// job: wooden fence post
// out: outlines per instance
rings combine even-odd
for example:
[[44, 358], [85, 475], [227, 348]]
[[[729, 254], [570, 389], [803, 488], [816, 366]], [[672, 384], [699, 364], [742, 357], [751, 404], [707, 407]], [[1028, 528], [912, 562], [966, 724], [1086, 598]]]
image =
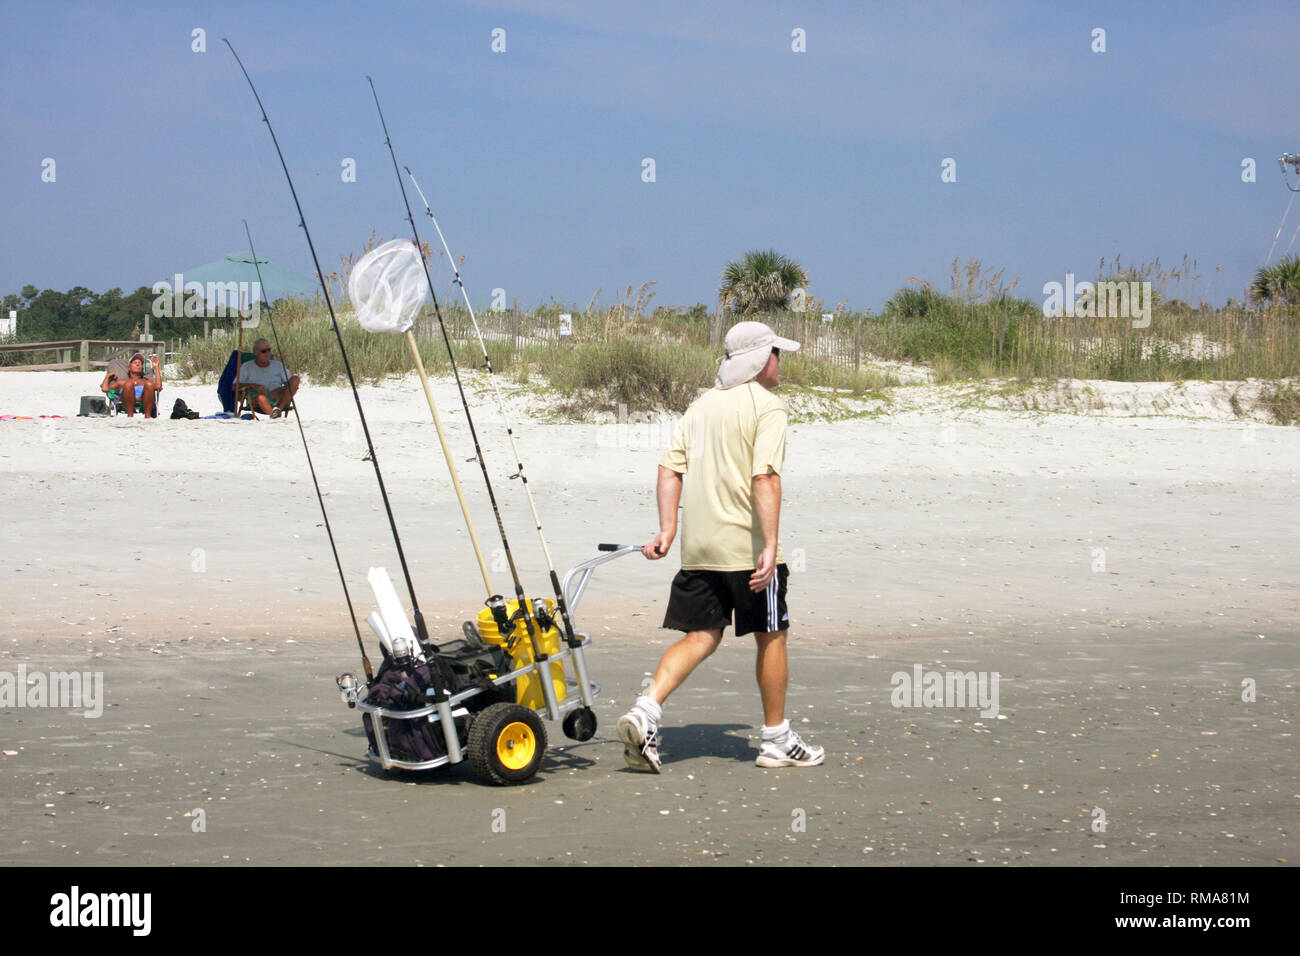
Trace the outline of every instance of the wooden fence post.
[[82, 340], [80, 343], [80, 371], [83, 373], [89, 373], [89, 340]]

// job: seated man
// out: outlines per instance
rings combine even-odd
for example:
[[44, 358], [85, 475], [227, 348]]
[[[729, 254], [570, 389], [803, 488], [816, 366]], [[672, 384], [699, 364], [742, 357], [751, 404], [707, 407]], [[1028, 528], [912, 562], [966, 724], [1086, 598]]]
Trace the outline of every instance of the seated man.
[[247, 393], [254, 408], [273, 418], [278, 418], [291, 403], [299, 386], [298, 375], [290, 376], [281, 361], [271, 359], [270, 343], [265, 339], [259, 339], [254, 345], [254, 359], [243, 363], [240, 367], [238, 379], [238, 399]]
[[152, 357], [153, 380], [144, 377], [144, 355], [138, 352], [128, 360], [125, 377], [120, 375], [121, 365], [111, 363], [101, 384], [101, 388], [111, 405], [119, 395], [128, 418], [133, 417], [137, 400], [142, 404], [146, 418], [155, 418], [157, 395], [162, 389], [160, 361], [156, 355]]

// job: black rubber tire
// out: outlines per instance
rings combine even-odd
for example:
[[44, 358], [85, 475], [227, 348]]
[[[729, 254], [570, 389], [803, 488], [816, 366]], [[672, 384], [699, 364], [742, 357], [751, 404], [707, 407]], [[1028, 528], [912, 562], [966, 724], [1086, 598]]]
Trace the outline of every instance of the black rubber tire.
[[597, 716], [590, 708], [581, 707], [569, 712], [563, 720], [562, 727], [566, 736], [576, 741], [584, 742], [593, 738], [597, 728]]
[[[546, 730], [540, 717], [527, 707], [514, 703], [496, 703], [476, 714], [470, 728], [467, 749], [471, 766], [482, 779], [495, 785], [512, 785], [525, 783], [535, 775], [544, 758], [547, 744]], [[516, 723], [526, 724], [534, 739], [534, 751], [526, 765], [516, 768], [506, 766], [498, 756], [498, 740], [510, 725]]]

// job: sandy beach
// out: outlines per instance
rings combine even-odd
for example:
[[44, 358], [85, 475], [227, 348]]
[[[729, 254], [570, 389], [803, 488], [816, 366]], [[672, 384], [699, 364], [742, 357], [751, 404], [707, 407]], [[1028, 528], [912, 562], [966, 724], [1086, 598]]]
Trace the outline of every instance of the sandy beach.
[[[1294, 736], [1300, 636], [1300, 553], [1295, 546], [1300, 430], [1234, 416], [1221, 384], [1064, 385], [1038, 406], [965, 386], [907, 385], [837, 421], [817, 421], [818, 400], [794, 395], [781, 529], [791, 580], [792, 719], [829, 754], [819, 770], [763, 771], [753, 766], [760, 715], [750, 645], [731, 636], [666, 707], [663, 776], [628, 773], [612, 725], [673, 635], [658, 627], [675, 562], [628, 557], [600, 570], [577, 618], [593, 639], [592, 677], [603, 684], [597, 738], [577, 745], [548, 724], [553, 746], [542, 773], [524, 788], [487, 788], [464, 766], [428, 775], [387, 775], [367, 764], [359, 717], [340, 703], [333, 676], [360, 664], [295, 421], [0, 420], [5, 523], [0, 671], [102, 671], [105, 711], [94, 720], [68, 709], [0, 708], [0, 862], [35, 864], [412, 863], [1227, 864], [1291, 864], [1299, 787]], [[662, 418], [607, 424], [555, 422], [535, 392], [510, 389], [521, 450], [559, 572], [596, 554], [597, 542], [642, 543], [655, 531], [654, 472], [672, 423]], [[453, 637], [482, 604], [482, 588], [423, 395], [408, 378], [360, 390], [422, 607], [437, 636]], [[374, 609], [365, 571], [398, 564], [349, 391], [307, 384], [299, 396], [304, 426], [359, 615]], [[491, 395], [474, 381], [474, 414], [517, 562], [536, 594], [548, 590], [543, 559]], [[893, 676], [915, 669], [999, 674], [999, 714], [984, 718], [976, 708], [893, 706]], [[70, 416], [96, 383], [76, 373], [0, 373], [0, 414]], [[435, 386], [483, 544], [504, 591], [509, 580], [453, 384]], [[218, 408], [213, 384], [167, 382], [163, 415], [178, 396], [205, 415]], [[412, 842], [400, 823], [412, 812], [428, 823]]]

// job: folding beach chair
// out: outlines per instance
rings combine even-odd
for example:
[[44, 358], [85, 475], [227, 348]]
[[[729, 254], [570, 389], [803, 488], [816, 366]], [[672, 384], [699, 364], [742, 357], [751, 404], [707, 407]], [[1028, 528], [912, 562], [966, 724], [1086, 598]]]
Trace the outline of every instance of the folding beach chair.
[[[123, 382], [129, 378], [129, 355], [124, 354], [109, 361], [106, 367], [106, 373], [114, 374], [119, 382]], [[105, 396], [110, 413], [114, 415], [125, 412], [123, 386], [110, 387]], [[143, 364], [142, 374], [146, 379], [153, 380], [153, 364], [147, 356]], [[158, 417], [160, 402], [156, 392], [153, 418]], [[135, 411], [143, 412], [143, 400], [135, 398]]]
[[[251, 387], [240, 383], [239, 374], [243, 364], [256, 358], [253, 353], [233, 350], [218, 385], [218, 394], [224, 410], [228, 413], [240, 416], [247, 412], [255, 417], [267, 415], [252, 402], [254, 393]], [[297, 411], [295, 398], [284, 410], [283, 414]]]

